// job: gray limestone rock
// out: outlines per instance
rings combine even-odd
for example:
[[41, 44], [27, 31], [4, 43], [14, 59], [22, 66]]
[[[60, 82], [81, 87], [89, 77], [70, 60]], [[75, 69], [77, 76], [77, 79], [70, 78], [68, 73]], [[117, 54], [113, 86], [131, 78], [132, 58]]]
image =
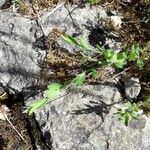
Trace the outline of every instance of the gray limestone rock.
[[[39, 22], [41, 25], [46, 36], [47, 35], [48, 35], [53, 28], [57, 28], [61, 31], [64, 32], [69, 35], [76, 37], [77, 39], [84, 38], [90, 46], [96, 46], [96, 44], [100, 44], [99, 45], [107, 48], [111, 48], [115, 50], [121, 49], [120, 48], [120, 43], [116, 43], [117, 36], [116, 36], [110, 31], [104, 28], [102, 24], [102, 18], [108, 20], [112, 18], [108, 16], [107, 15], [106, 10], [99, 6], [95, 7], [90, 7], [89, 5], [85, 5], [85, 7], [80, 7], [77, 5], [72, 5], [74, 6], [59, 4], [55, 9], [50, 12], [46, 12], [39, 20]], [[64, 42], [61, 37], [59, 41], [60, 46], [67, 49], [68, 51], [73, 53], [73, 52], [77, 50], [77, 47], [64, 43]], [[120, 20], [121, 22], [120, 16], [115, 16], [118, 17], [117, 22], [120, 18], [119, 25], [120, 27]], [[114, 23], [118, 25], [118, 22]], [[115, 21], [114, 18], [113, 21]]]
[[[9, 88], [11, 92], [13, 92], [17, 91], [21, 92], [23, 88], [28, 87], [26, 86], [31, 86], [34, 84], [37, 77], [38, 76], [41, 69], [40, 67], [40, 63], [43, 63], [44, 55], [45, 57], [45, 52], [33, 46], [36, 41], [38, 37], [36, 35], [38, 30], [39, 32], [40, 30], [35, 21], [18, 16], [15, 16], [10, 13], [7, 13], [3, 12], [1, 13], [0, 14], [0, 21], [1, 19], [0, 26], [0, 76], [0, 83], [4, 86], [10, 87]], [[12, 16], [8, 18], [11, 14]]]
[[68, 91], [62, 91], [57, 100], [50, 103], [41, 110], [38, 110], [35, 114], [36, 119], [39, 124], [46, 142], [53, 150], [108, 150], [106, 149], [115, 150], [140, 150], [144, 148], [148, 149], [150, 146], [148, 140], [150, 140], [149, 131], [150, 131], [148, 118], [145, 116], [138, 121], [134, 120], [129, 124], [131, 125], [127, 127], [116, 118], [113, 114], [113, 107], [121, 101], [122, 99], [121, 95], [118, 90], [115, 86], [115, 83], [104, 83], [106, 84], [92, 85], [86, 85], [79, 88], [72, 88]]
[[7, 0], [0, 0], [0, 8], [5, 4]]
[[139, 94], [141, 90], [141, 86], [138, 78], [130, 77], [132, 78], [126, 78], [124, 79], [125, 91], [125, 95], [128, 99], [132, 99], [137, 98], [137, 97]]
[[[81, 149], [91, 149], [95, 150], [96, 149], [101, 148], [102, 150], [107, 148], [107, 135], [101, 131], [101, 127], [104, 123], [107, 115], [109, 116], [109, 112], [112, 106], [116, 103], [121, 101], [121, 96], [114, 84], [110, 83], [109, 84], [95, 85], [86, 85], [79, 88], [72, 88], [68, 91], [64, 91], [58, 96], [62, 97], [54, 101], [35, 113], [36, 119], [38, 122], [48, 145], [51, 145], [54, 150], [69, 150], [76, 149], [74, 150]], [[111, 118], [107, 125], [107, 131], [111, 124]]]

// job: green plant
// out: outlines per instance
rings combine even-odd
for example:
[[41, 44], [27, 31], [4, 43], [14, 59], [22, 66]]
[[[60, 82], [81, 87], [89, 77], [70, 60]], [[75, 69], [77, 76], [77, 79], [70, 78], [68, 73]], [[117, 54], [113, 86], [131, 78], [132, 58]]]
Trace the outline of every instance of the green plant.
[[115, 110], [114, 114], [118, 116], [118, 119], [122, 121], [127, 127], [129, 123], [132, 119], [139, 119], [141, 113], [140, 112], [139, 107], [136, 103], [132, 103], [129, 101], [125, 103], [123, 107], [119, 108], [116, 108], [115, 106]]
[[84, 83], [86, 79], [85, 78], [85, 72], [78, 74], [77, 75], [71, 82], [71, 84], [72, 84], [76, 86], [80, 86], [84, 84], [82, 83]]
[[103, 52], [103, 54], [104, 60], [107, 66], [108, 65], [114, 65], [118, 68], [123, 68], [126, 63], [127, 56], [128, 55], [124, 52], [117, 53], [112, 50], [108, 50], [110, 49], [106, 50]]
[[133, 44], [130, 51], [128, 53], [128, 57], [127, 58], [129, 62], [134, 61], [136, 61], [137, 66], [140, 68], [141, 68], [145, 65], [144, 64], [140, 56], [140, 49], [139, 44]]
[[80, 86], [85, 82], [85, 72], [82, 73], [78, 74], [77, 74], [75, 78], [72, 80], [71, 81], [68, 85], [62, 86], [61, 84], [57, 83], [53, 83], [49, 84], [46, 91], [44, 91], [44, 98], [40, 99], [41, 100], [36, 100], [36, 102], [33, 102], [24, 112], [28, 114], [29, 115], [30, 115], [37, 110], [43, 107], [48, 103], [54, 100], [58, 94], [61, 88], [62, 89], [66, 89], [70, 87], [72, 85], [77, 86], [75, 87]]
[[[131, 49], [131, 51], [124, 51], [117, 53], [114, 51], [110, 49], [107, 49], [101, 48], [98, 44], [96, 48], [94, 48], [88, 45], [86, 41], [82, 38], [80, 40], [76, 40], [74, 37], [70, 36], [62, 36], [64, 40], [70, 44], [72, 44], [78, 46], [82, 50], [81, 53], [85, 61], [93, 63], [93, 62], [97, 65], [114, 66], [118, 68], [123, 68], [125, 64], [126, 66], [127, 61], [137, 61], [137, 65], [140, 67], [144, 66], [143, 65], [143, 63], [140, 57], [139, 52], [139, 46], [137, 45], [133, 45]], [[46, 95], [43, 99], [40, 100], [35, 102], [29, 106], [26, 110], [26, 112], [30, 115], [38, 109], [44, 106], [49, 102], [53, 100], [56, 96], [61, 88], [65, 88], [66, 89], [70, 87], [72, 85], [77, 86], [81, 86], [85, 81], [86, 83], [86, 76], [87, 74], [92, 76], [94, 79], [98, 79], [100, 75], [99, 74], [95, 67], [92, 65], [86, 70], [85, 68], [84, 72], [77, 74], [75, 78], [71, 80], [68, 84], [63, 86], [58, 83], [52, 83], [49, 85], [48, 86], [48, 90], [45, 91]], [[128, 117], [128, 115], [126, 113], [122, 116], [127, 117]], [[130, 121], [130, 116], [129, 119]]]
[[99, 72], [95, 69], [91, 69], [90, 73], [88, 74], [91, 75], [94, 79], [98, 79], [100, 76]]
[[86, 3], [88, 3], [92, 5], [98, 4], [97, 3], [101, 0], [86, 0]]
[[123, 51], [118, 52], [118, 53], [111, 49], [107, 49], [101, 48], [98, 44], [96, 48], [94, 48], [88, 45], [86, 41], [82, 38], [78, 40], [73, 37], [68, 35], [66, 36], [62, 35], [62, 37], [67, 43], [72, 44], [79, 47], [81, 49], [81, 53], [86, 60], [89, 61], [94, 61], [98, 63], [96, 64], [102, 65], [111, 66], [109, 65], [114, 66], [118, 68], [122, 68], [128, 63], [126, 62], [136, 61], [137, 66], [140, 68], [142, 68], [144, 64], [140, 56], [140, 49], [138, 44], [133, 44], [130, 51], [125, 50]]
[[48, 85], [47, 89], [44, 93], [44, 98], [41, 99], [36, 101], [37, 102], [34, 102], [24, 111], [30, 115], [34, 112], [40, 108], [41, 108], [47, 104], [49, 102], [53, 100], [56, 96], [59, 90], [61, 89], [62, 85], [58, 83], [50, 83], [52, 84]]

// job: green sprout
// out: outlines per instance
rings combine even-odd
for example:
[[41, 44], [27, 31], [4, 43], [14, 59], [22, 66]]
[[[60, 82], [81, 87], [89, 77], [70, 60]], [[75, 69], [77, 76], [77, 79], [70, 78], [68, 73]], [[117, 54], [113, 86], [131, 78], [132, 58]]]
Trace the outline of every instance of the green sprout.
[[[78, 40], [75, 38], [71, 36], [67, 35], [62, 35], [62, 38], [68, 43], [72, 45], [78, 46], [81, 50], [81, 53], [83, 57], [87, 59], [87, 61], [93, 61], [98, 63], [96, 64], [100, 64], [110, 66], [114, 66], [118, 68], [123, 68], [127, 63], [128, 62], [136, 61], [136, 63], [139, 68], [143, 68], [144, 64], [140, 56], [140, 48], [138, 44], [133, 44], [130, 51], [126, 51], [128, 50], [118, 52], [118, 53], [111, 49], [107, 49], [101, 48], [98, 44], [96, 48], [94, 48], [87, 44], [87, 42], [82, 38]], [[100, 56], [101, 60], [99, 60], [97, 56]]]
[[44, 98], [41, 99], [37, 101], [32, 103], [25, 111], [25, 113], [27, 113], [29, 115], [33, 114], [32, 113], [46, 105], [47, 103], [51, 101], [55, 98], [56, 98], [56, 96], [61, 88], [62, 86], [61, 84], [57, 83], [50, 83], [52, 84], [48, 85], [48, 89], [45, 91], [45, 95]]
[[[94, 61], [95, 66], [89, 65], [91, 66], [86, 70], [85, 70], [81, 73], [77, 74], [75, 78], [70, 81], [67, 85], [62, 86], [61, 84], [57, 83], [52, 83], [48, 85], [48, 89], [44, 92], [45, 94], [44, 98], [41, 99], [31, 104], [31, 105], [24, 111], [30, 115], [37, 110], [41, 108], [51, 101], [53, 101], [62, 87], [63, 88], [66, 89], [73, 85], [77, 87], [83, 85], [86, 81], [86, 74], [91, 75], [94, 79], [98, 79], [100, 77], [99, 72], [95, 69], [98, 67], [94, 67], [102, 65], [107, 66], [113, 66], [118, 68], [122, 68], [128, 63], [126, 62], [136, 61], [138, 67], [142, 68], [144, 64], [140, 57], [140, 49], [138, 44], [136, 45], [132, 45], [131, 50], [132, 51], [122, 51], [118, 53], [117, 54], [114, 50], [101, 48], [98, 44], [95, 49], [92, 47], [82, 38], [78, 40], [75, 38], [71, 36], [67, 35], [66, 36], [62, 35], [62, 38], [68, 43], [72, 45], [78, 46], [81, 50], [81, 53], [84, 59], [86, 59], [88, 63], [87, 64], [91, 63], [92, 64]], [[138, 115], [138, 108], [136, 104], [126, 103], [126, 106], [123, 111], [123, 109], [117, 109], [117, 114], [121, 115], [120, 116], [120, 119], [127, 125], [129, 121], [133, 118], [136, 118]]]
[[75, 85], [76, 87], [79, 86], [83, 85], [83, 84], [85, 81], [85, 72], [78, 74], [77, 75], [71, 82], [71, 84]]
[[129, 62], [134, 61], [136, 61], [136, 63], [139, 68], [143, 68], [144, 64], [140, 56], [140, 48], [138, 44], [133, 44], [131, 48], [131, 50], [132, 51], [128, 52], [128, 57], [127, 57]]
[[125, 103], [123, 107], [119, 108], [116, 108], [115, 106], [115, 110], [114, 114], [118, 116], [118, 119], [122, 121], [127, 127], [129, 123], [132, 119], [139, 119], [141, 113], [140, 113], [138, 105], [136, 103], [132, 103], [128, 101], [128, 102]]

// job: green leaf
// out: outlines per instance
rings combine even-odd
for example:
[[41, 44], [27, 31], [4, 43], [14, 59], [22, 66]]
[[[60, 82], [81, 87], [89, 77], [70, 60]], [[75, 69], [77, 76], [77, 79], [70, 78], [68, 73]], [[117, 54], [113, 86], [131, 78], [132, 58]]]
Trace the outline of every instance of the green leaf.
[[140, 117], [140, 114], [137, 113], [139, 112], [133, 112], [132, 114], [132, 118], [137, 119], [141, 118]]
[[60, 88], [62, 85], [58, 83], [53, 83], [49, 84], [47, 88], [49, 89], [47, 90], [51, 90], [49, 91], [54, 90], [55, 90], [55, 91], [60, 89]]
[[103, 53], [104, 58], [109, 60], [110, 59], [113, 57], [114, 53], [114, 51], [112, 50], [107, 49], [109, 50], [105, 50]]
[[118, 115], [118, 119], [124, 122], [125, 125], [127, 126], [132, 119], [138, 119], [140, 116], [139, 110], [139, 106], [135, 103], [131, 103], [129, 100], [128, 102], [126, 102], [124, 106], [120, 108], [116, 108], [116, 112], [114, 114]]
[[125, 117], [124, 123], [127, 127], [132, 118], [130, 114], [128, 113], [126, 113], [124, 119]]
[[105, 58], [108, 65], [110, 65], [114, 64], [119, 68], [123, 68], [123, 67], [126, 63], [126, 54], [124, 53], [118, 53], [118, 54], [112, 50], [106, 50], [103, 55], [104, 55]]
[[31, 104], [31, 105], [24, 111], [28, 113], [28, 115], [30, 115], [38, 109], [44, 106], [46, 105], [44, 104], [46, 104], [48, 100], [46, 99], [42, 99], [40, 100], [39, 100]]
[[33, 103], [24, 111], [30, 115], [38, 109], [46, 105], [46, 103], [47, 103], [54, 98], [55, 98], [56, 95], [61, 87], [62, 86], [58, 83], [50, 83], [52, 84], [48, 85], [48, 90], [45, 91], [47, 95], [45, 96], [44, 97], [44, 98]]
[[80, 38], [79, 42], [79, 46], [83, 49], [86, 50], [91, 51], [90, 47], [85, 40], [86, 39]]
[[62, 85], [58, 83], [50, 83], [52, 84], [48, 85], [48, 90], [46, 91], [47, 93], [47, 98], [49, 99], [53, 99], [56, 95], [60, 89]]
[[116, 63], [115, 61], [115, 65], [119, 68], [123, 68], [123, 67], [126, 63], [127, 56], [125, 52], [121, 52], [123, 53], [118, 53]]
[[92, 69], [91, 74], [94, 79], [98, 79], [100, 76], [98, 71], [94, 69]]
[[96, 4], [98, 1], [96, 0], [86, 0], [86, 2], [92, 5]]
[[137, 61], [137, 65], [141, 70], [143, 68], [144, 64], [144, 63], [141, 58], [138, 58]]
[[101, 47], [97, 44], [96, 45], [96, 49], [95, 49], [98, 54], [101, 55], [104, 53], [105, 49]]
[[137, 59], [138, 57], [139, 59], [139, 49], [140, 51], [139, 46], [138, 44], [133, 44], [131, 48], [131, 52], [130, 50], [128, 58], [129, 61], [133, 61]]
[[79, 43], [78, 42], [74, 37], [67, 35], [64, 36], [63, 34], [62, 37], [66, 42], [70, 44], [79, 46]]
[[81, 86], [85, 81], [85, 72], [84, 72], [80, 74], [79, 74], [73, 79], [71, 83], [72, 83], [76, 86]]

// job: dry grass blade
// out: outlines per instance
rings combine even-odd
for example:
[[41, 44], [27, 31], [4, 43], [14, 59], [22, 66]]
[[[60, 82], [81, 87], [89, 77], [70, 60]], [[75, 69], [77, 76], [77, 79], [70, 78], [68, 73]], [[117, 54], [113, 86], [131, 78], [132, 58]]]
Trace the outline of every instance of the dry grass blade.
[[11, 122], [5, 113], [2, 113], [5, 119], [11, 126], [15, 131], [24, 143], [26, 143], [25, 139], [23, 137], [15, 127]]

